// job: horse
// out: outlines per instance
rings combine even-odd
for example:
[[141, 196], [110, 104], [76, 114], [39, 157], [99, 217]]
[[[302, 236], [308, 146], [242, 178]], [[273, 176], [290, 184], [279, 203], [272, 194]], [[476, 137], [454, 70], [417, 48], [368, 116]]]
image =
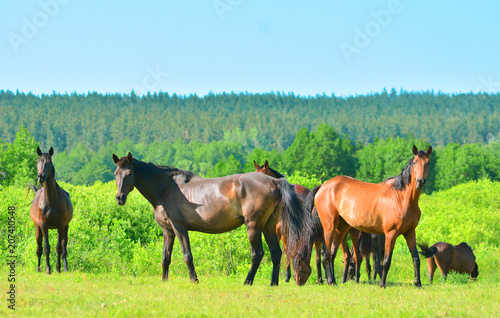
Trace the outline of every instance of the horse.
[[[370, 262], [370, 257], [374, 258], [373, 259], [373, 280], [375, 280], [377, 276], [381, 277], [382, 271], [381, 260], [381, 256], [384, 252], [384, 248], [385, 236], [377, 234], [372, 234], [364, 232], [359, 231], [358, 241], [358, 247], [360, 255], [362, 258], [360, 264], [364, 258], [366, 260], [365, 267], [367, 274], [369, 280], [372, 279], [371, 273], [372, 274]], [[356, 264], [352, 256], [354, 253], [354, 247], [351, 247], [350, 251], [348, 271], [348, 275], [349, 279], [353, 280], [355, 276], [355, 266]]]
[[436, 267], [440, 269], [442, 277], [446, 280], [446, 277], [449, 272], [468, 273], [472, 279], [476, 279], [478, 275], [478, 267], [475, 261], [475, 256], [472, 250], [467, 243], [463, 242], [458, 245], [453, 245], [443, 242], [438, 242], [430, 247], [425, 243], [418, 244], [421, 251], [420, 253], [427, 258], [429, 273], [429, 281], [431, 285]]
[[44, 186], [40, 190], [33, 186], [33, 189], [36, 193], [30, 209], [30, 216], [36, 228], [37, 252], [38, 261], [37, 272], [40, 272], [40, 264], [42, 253], [42, 238], [44, 242], [44, 250], [46, 258], [46, 273], [51, 275], [51, 268], [49, 260], [50, 252], [49, 237], [48, 239], [49, 229], [57, 229], [58, 237], [56, 248], [57, 256], [56, 270], [60, 273], [61, 263], [61, 256], [64, 263], [64, 271], [68, 272], [67, 257], [67, 248], [69, 224], [73, 215], [73, 207], [68, 193], [59, 186], [55, 179], [55, 169], [52, 162], [52, 158], [54, 151], [51, 146], [48, 153], [43, 153], [37, 146], [37, 153], [39, 157], [37, 161], [38, 178], [38, 182]]
[[[317, 279], [318, 284], [323, 284], [322, 272], [321, 265], [322, 267], [321, 258], [323, 242], [323, 230], [320, 222], [316, 212], [313, 213], [314, 229], [314, 233], [316, 234], [313, 239], [313, 243], [316, 251], [316, 257]], [[264, 164], [260, 166], [254, 159], [255, 172], [261, 173], [265, 174], [274, 178], [284, 178], [285, 176], [279, 172], [269, 167], [267, 159]], [[300, 202], [305, 202], [307, 196], [310, 191], [308, 188], [301, 185], [296, 184], [292, 184], [296, 193], [299, 195]], [[283, 245], [286, 253], [287, 248], [286, 239], [281, 232], [281, 224], [279, 221], [276, 228], [276, 232], [278, 239], [283, 241]], [[291, 275], [291, 270], [289, 264], [286, 269], [285, 282], [289, 282]]]
[[179, 169], [147, 163], [134, 158], [130, 152], [120, 159], [113, 153], [113, 160], [116, 164], [115, 178], [118, 191], [116, 197], [118, 205], [125, 205], [129, 193], [135, 188], [149, 201], [153, 208], [156, 222], [163, 229], [163, 240], [162, 279], [167, 282], [172, 250], [175, 236], [179, 240], [184, 259], [188, 269], [191, 282], [199, 282], [194, 266], [188, 232], [193, 231], [216, 234], [231, 231], [245, 223], [250, 243], [252, 263], [244, 284], [252, 285], [257, 270], [264, 254], [262, 242], [262, 233], [268, 245], [273, 265], [271, 285], [278, 285], [280, 261], [282, 254], [276, 234], [276, 223], [280, 220], [284, 231], [288, 236], [289, 251], [287, 253], [287, 263], [292, 259], [299, 264], [301, 270], [296, 278], [296, 285], [304, 285], [311, 272], [310, 266], [305, 261], [308, 250], [304, 239], [313, 230], [309, 219], [304, 214], [298, 198], [291, 185], [284, 179], [277, 179], [258, 173], [239, 174], [218, 178], [203, 178]]
[[[326, 248], [324, 260], [327, 284], [336, 284], [333, 264], [338, 248], [341, 243], [344, 256], [344, 274], [341, 282], [347, 281], [348, 252], [347, 243], [344, 238], [351, 227], [368, 233], [385, 235], [385, 249], [380, 286], [385, 288], [387, 276], [391, 263], [394, 246], [398, 236], [403, 235], [409, 248], [413, 260], [415, 277], [414, 282], [417, 287], [421, 288], [420, 271], [420, 262], [416, 244], [415, 228], [418, 224], [421, 214], [418, 202], [422, 189], [428, 177], [430, 166], [431, 145], [426, 152], [419, 151], [414, 144], [412, 151], [414, 156], [403, 169], [400, 175], [388, 178], [379, 184], [364, 182], [345, 176], [336, 176], [319, 186], [312, 189], [308, 196], [305, 209], [310, 212], [315, 205], [324, 230]], [[359, 282], [359, 272], [360, 262], [357, 238], [351, 237], [353, 242], [356, 265], [356, 282]]]

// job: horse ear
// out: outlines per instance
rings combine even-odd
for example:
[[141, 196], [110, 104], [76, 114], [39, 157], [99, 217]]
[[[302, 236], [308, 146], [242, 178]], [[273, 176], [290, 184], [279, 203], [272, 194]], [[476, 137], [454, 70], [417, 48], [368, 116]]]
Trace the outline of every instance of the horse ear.
[[53, 148], [52, 146], [49, 150], [49, 155], [52, 156], [54, 152]]
[[127, 160], [131, 163], [133, 162], [133, 157], [131, 153], [129, 152], [127, 156]]
[[413, 147], [413, 154], [416, 155], [418, 154], [418, 150], [416, 146], [414, 144]]
[[264, 166], [267, 170], [269, 168], [269, 164], [267, 160], [266, 160], [264, 164]]
[[429, 157], [432, 152], [432, 146], [429, 146], [426, 152], [426, 156]]
[[117, 164], [119, 162], [119, 158], [113, 153], [113, 155], [112, 155], [114, 163]]
[[38, 156], [41, 156], [42, 154], [42, 152], [38, 146], [37, 148], [37, 152]]

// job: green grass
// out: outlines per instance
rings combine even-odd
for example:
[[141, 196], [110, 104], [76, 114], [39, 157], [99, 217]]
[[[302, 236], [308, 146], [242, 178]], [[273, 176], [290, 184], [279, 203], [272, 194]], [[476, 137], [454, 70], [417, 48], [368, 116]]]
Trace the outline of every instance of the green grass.
[[[453, 275], [445, 282], [439, 280], [430, 286], [424, 278], [424, 288], [418, 289], [408, 281], [390, 280], [386, 289], [382, 289], [376, 284], [363, 279], [359, 285], [352, 282], [337, 286], [318, 285], [311, 282], [301, 288], [281, 280], [279, 287], [270, 287], [268, 277], [257, 279], [253, 286], [243, 286], [243, 276], [200, 276], [200, 284], [190, 283], [187, 276], [173, 275], [167, 283], [162, 282], [159, 276], [121, 276], [117, 274], [94, 274], [82, 272], [55, 273], [50, 276], [22, 269], [17, 273], [16, 306], [15, 316], [94, 317], [152, 317], [156, 316], [181, 317], [217, 316], [240, 317], [282, 317], [333, 316], [366, 317], [394, 316], [401, 317], [498, 317], [500, 313], [500, 284], [489, 279], [468, 282], [459, 275]], [[0, 309], [0, 316], [14, 316], [4, 301]], [[0, 289], [5, 296], [7, 282]]]

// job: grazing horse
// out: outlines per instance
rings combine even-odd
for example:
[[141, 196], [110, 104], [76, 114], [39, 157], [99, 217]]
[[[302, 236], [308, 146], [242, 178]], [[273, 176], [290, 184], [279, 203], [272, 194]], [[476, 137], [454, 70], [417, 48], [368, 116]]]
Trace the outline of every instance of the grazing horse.
[[[420, 272], [420, 262], [416, 244], [415, 228], [418, 224], [421, 214], [418, 204], [418, 200], [429, 173], [432, 147], [428, 148], [426, 152], [417, 150], [417, 146], [413, 146], [413, 157], [398, 176], [392, 177], [378, 184], [364, 182], [345, 176], [338, 176], [311, 190], [306, 203], [306, 209], [310, 212], [315, 205], [324, 230], [326, 249], [324, 260], [327, 282], [335, 285], [333, 262], [341, 242], [344, 256], [344, 268], [343, 283], [347, 280], [348, 253], [347, 242], [343, 239], [351, 227], [368, 233], [385, 235], [385, 249], [380, 287], [385, 287], [387, 275], [391, 263], [394, 246], [398, 236], [402, 234], [405, 238], [413, 259], [416, 286], [421, 287]], [[354, 248], [354, 256], [356, 263], [356, 282], [359, 282], [359, 272], [360, 262], [357, 238], [351, 237]]]
[[298, 285], [304, 284], [311, 272], [306, 261], [308, 250], [305, 240], [312, 230], [309, 218], [304, 214], [297, 196], [291, 185], [284, 179], [275, 179], [259, 173], [241, 174], [218, 178], [203, 178], [179, 169], [156, 165], [136, 160], [130, 152], [126, 157], [119, 158], [113, 153], [113, 159], [117, 166], [115, 177], [118, 191], [116, 198], [118, 205], [124, 205], [129, 193], [135, 188], [150, 202], [154, 210], [155, 220], [163, 230], [164, 245], [162, 267], [163, 271], [162, 278], [167, 281], [173, 245], [175, 236], [179, 240], [186, 265], [192, 282], [199, 282], [194, 268], [188, 231], [196, 231], [213, 234], [227, 232], [237, 228], [243, 224], [246, 225], [252, 252], [252, 264], [244, 284], [251, 285], [264, 254], [262, 242], [262, 233], [268, 245], [273, 265], [271, 285], [278, 285], [279, 269], [282, 252], [276, 234], [276, 223], [280, 220], [284, 231], [288, 236], [289, 250], [287, 254], [287, 262], [293, 257], [304, 269], [296, 279]]
[[[363, 259], [367, 260], [366, 261], [365, 266], [368, 278], [368, 279], [372, 279], [371, 273], [370, 256], [373, 258], [373, 279], [375, 280], [377, 276], [381, 277], [382, 271], [381, 260], [381, 256], [384, 252], [385, 239], [384, 235], [374, 234], [359, 231], [358, 242], [360, 256], [362, 257], [361, 264]], [[354, 254], [354, 247], [351, 247], [349, 259], [348, 276], [350, 280], [354, 279], [355, 272], [355, 268], [356, 264], [352, 255]]]
[[55, 179], [55, 169], [52, 162], [53, 148], [51, 147], [48, 153], [43, 153], [37, 146], [37, 153], [39, 157], [37, 162], [38, 178], [39, 183], [43, 184], [43, 188], [37, 189], [33, 186], [36, 194], [31, 206], [30, 212], [30, 216], [34, 223], [36, 228], [37, 252], [38, 262], [37, 271], [40, 272], [40, 262], [42, 254], [42, 238], [44, 242], [44, 250], [46, 258], [46, 270], [47, 274], [51, 274], [51, 267], [49, 262], [50, 250], [48, 235], [49, 229], [57, 229], [58, 237], [56, 249], [58, 258], [56, 265], [57, 272], [60, 272], [61, 263], [61, 255], [64, 263], [64, 271], [68, 271], [67, 260], [67, 247], [69, 223], [73, 215], [73, 208], [69, 194], [58, 185]]
[[439, 267], [442, 276], [445, 280], [448, 272], [468, 273], [474, 280], [478, 275], [478, 267], [472, 250], [467, 243], [463, 242], [456, 246], [443, 242], [439, 242], [429, 247], [426, 243], [418, 244], [421, 251], [420, 253], [427, 258], [429, 273], [429, 280], [432, 284], [434, 273], [437, 267]]
[[[316, 250], [316, 258], [317, 278], [317, 282], [322, 285], [323, 282], [322, 274], [321, 265], [322, 267], [321, 260], [322, 248], [324, 240], [322, 227], [316, 212], [313, 210], [314, 233], [316, 234], [313, 239], [313, 243]], [[255, 172], [262, 173], [268, 175], [274, 178], [284, 178], [284, 175], [273, 169], [269, 167], [268, 161], [266, 159], [265, 164], [261, 166], [254, 160]], [[304, 203], [310, 190], [302, 185], [292, 184], [296, 192], [301, 200]], [[278, 222], [276, 229], [278, 239], [283, 241], [284, 248], [286, 253], [287, 249], [286, 238], [282, 235], [281, 230], [281, 224], [282, 223]], [[290, 263], [286, 269], [285, 283], [290, 280], [291, 276]]]

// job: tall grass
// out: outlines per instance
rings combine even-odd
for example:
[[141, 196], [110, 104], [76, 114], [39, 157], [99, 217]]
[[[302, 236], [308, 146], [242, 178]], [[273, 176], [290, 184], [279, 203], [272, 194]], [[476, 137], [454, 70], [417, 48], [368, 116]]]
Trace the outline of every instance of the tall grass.
[[[74, 208], [74, 216], [69, 228], [68, 259], [70, 271], [89, 273], [112, 273], [120, 275], [161, 277], [162, 231], [154, 220], [152, 207], [136, 190], [131, 193], [125, 206], [118, 206], [115, 201], [116, 187], [113, 182], [105, 183], [98, 182], [92, 186], [76, 186], [60, 183], [70, 193]], [[484, 180], [469, 183], [427, 196], [422, 195], [420, 203], [422, 214], [421, 222], [417, 228], [417, 240], [432, 243], [444, 241], [454, 244], [466, 241], [475, 252], [479, 268], [479, 278], [499, 282], [500, 264], [500, 225], [499, 210], [500, 184]], [[243, 281], [250, 267], [250, 249], [246, 230], [243, 226], [234, 231], [218, 235], [190, 232], [190, 237], [195, 266], [198, 273], [207, 277], [222, 276], [236, 277]], [[16, 232], [18, 265], [27, 271], [36, 271], [36, 253], [35, 230], [29, 215], [30, 202], [34, 196], [32, 192], [26, 195], [26, 189], [17, 187], [0, 188], [0, 231], [2, 239], [0, 243], [0, 258], [7, 259], [7, 215], [9, 206], [16, 206]], [[411, 284], [413, 280], [413, 264], [404, 240], [401, 236], [396, 243], [394, 258], [387, 282]], [[188, 277], [187, 270], [177, 241], [174, 245], [170, 277]], [[272, 265], [266, 244], [264, 244], [266, 252], [256, 278], [256, 284], [270, 284]], [[56, 230], [50, 230], [50, 240], [52, 248], [51, 263], [55, 263]], [[343, 265], [340, 256], [336, 259], [335, 271], [339, 277]], [[312, 285], [317, 277], [314, 269], [313, 274], [307, 283]], [[425, 261], [422, 261], [422, 277], [426, 274]], [[308, 186], [313, 187], [317, 181], [312, 180]]]

